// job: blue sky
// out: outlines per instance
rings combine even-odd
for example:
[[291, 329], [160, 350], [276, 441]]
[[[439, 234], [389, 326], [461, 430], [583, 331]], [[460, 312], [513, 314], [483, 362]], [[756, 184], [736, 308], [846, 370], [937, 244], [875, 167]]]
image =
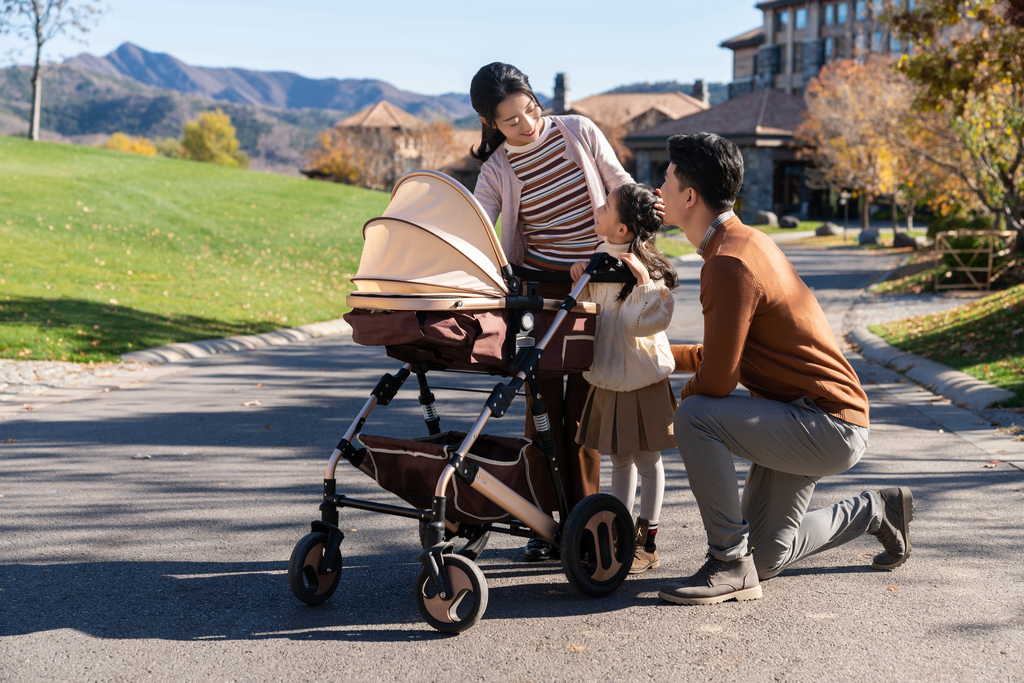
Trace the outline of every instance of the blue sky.
[[[127, 40], [152, 51], [169, 53], [188, 63], [203, 66], [234, 66], [260, 70], [292, 71], [314, 78], [333, 77], [378, 78], [419, 93], [467, 92], [471, 77], [481, 65], [495, 60], [513, 63], [528, 74], [535, 88], [550, 95], [555, 72], [567, 72], [572, 96], [577, 99], [626, 83], [641, 81], [728, 81], [731, 77], [731, 52], [718, 47], [719, 42], [761, 24], [761, 12], [755, 9], [753, 0], [653, 0], [634, 3], [599, 0], [493, 2], [402, 0], [323, 0], [313, 3], [287, 3], [265, 0], [105, 0], [109, 10], [83, 45], [63, 37], [52, 40], [45, 56], [54, 61], [86, 51], [102, 56]], [[0, 38], [0, 56], [23, 44], [7, 35]], [[26, 64], [31, 53], [26, 49], [12, 61]]]

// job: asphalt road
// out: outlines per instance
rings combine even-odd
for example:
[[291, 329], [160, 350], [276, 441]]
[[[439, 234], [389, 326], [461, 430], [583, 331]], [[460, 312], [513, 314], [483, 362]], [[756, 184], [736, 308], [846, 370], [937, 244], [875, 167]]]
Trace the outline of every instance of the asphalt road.
[[[868, 488], [908, 484], [918, 501], [911, 560], [892, 574], [871, 571], [870, 558], [881, 546], [870, 536], [813, 557], [765, 584], [763, 600], [696, 608], [663, 604], [656, 597], [661, 583], [694, 572], [706, 549], [699, 516], [678, 453], [666, 452], [667, 492], [659, 539], [662, 568], [628, 580], [612, 597], [593, 601], [575, 594], [556, 563], [524, 564], [519, 540], [497, 537], [480, 559], [491, 593], [483, 622], [460, 636], [440, 636], [421, 621], [412, 599], [418, 543], [414, 521], [357, 511], [343, 511], [343, 584], [328, 604], [308, 608], [291, 597], [284, 574], [291, 549], [316, 517], [325, 460], [382, 372], [398, 368], [380, 349], [356, 347], [345, 336], [332, 338], [169, 366], [144, 383], [4, 416], [0, 426], [0, 681], [213, 680], [496, 681], [565, 680], [821, 681], [1024, 680], [1024, 553], [1021, 548], [1024, 472], [996, 460], [973, 441], [938, 423], [928, 393], [908, 386], [899, 375], [850, 356], [870, 395], [873, 426], [868, 454], [852, 471], [822, 481], [811, 505], [827, 505]], [[861, 287], [893, 266], [893, 258], [854, 252], [788, 251], [836, 325]], [[376, 411], [365, 431], [395, 436], [423, 434], [418, 404], [413, 393]], [[699, 341], [698, 263], [684, 264], [672, 340]], [[483, 395], [437, 391], [443, 428], [465, 427], [480, 411]], [[339, 470], [339, 491], [384, 502], [396, 502], [370, 479], [343, 463]], [[522, 403], [487, 432], [521, 436]], [[452, 378], [485, 389], [494, 381]], [[951, 407], [961, 421], [974, 417]]]

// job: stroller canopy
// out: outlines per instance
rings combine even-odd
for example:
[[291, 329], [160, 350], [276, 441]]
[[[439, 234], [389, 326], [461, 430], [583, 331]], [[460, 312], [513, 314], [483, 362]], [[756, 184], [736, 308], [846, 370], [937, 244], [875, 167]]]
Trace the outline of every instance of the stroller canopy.
[[390, 202], [383, 216], [368, 221], [362, 228], [365, 242], [358, 271], [352, 279], [360, 294], [410, 296], [466, 295], [492, 298], [505, 297], [509, 290], [500, 270], [508, 264], [488, 217], [473, 195], [457, 181], [440, 172], [419, 170], [405, 175], [394, 188]]

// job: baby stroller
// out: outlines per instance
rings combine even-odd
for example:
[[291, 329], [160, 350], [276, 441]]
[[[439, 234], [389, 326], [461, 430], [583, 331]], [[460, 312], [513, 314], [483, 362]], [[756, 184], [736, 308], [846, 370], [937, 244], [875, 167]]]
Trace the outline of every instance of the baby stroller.
[[[327, 601], [339, 585], [342, 566], [339, 508], [347, 507], [418, 519], [422, 551], [418, 557], [423, 566], [415, 582], [414, 597], [423, 620], [439, 631], [458, 634], [479, 622], [486, 608], [489, 590], [475, 561], [493, 533], [544, 539], [558, 547], [567, 581], [581, 594], [592, 597], [606, 596], [622, 584], [631, 566], [635, 542], [630, 512], [613, 496], [595, 493], [568, 510], [556, 461], [552, 432], [536, 381], [539, 375], [586, 371], [592, 362], [597, 306], [575, 301], [589, 279], [621, 282], [629, 273], [618, 260], [601, 253], [592, 258], [581, 279], [562, 302], [536, 296], [536, 280], [568, 277], [513, 269], [505, 258], [490, 221], [472, 194], [450, 177], [434, 171], [414, 171], [398, 181], [384, 215], [364, 224], [365, 245], [346, 317], [357, 344], [385, 346], [387, 355], [404, 364], [394, 375], [385, 373], [333, 452], [325, 472], [321, 516], [294, 548], [288, 567], [289, 586], [297, 599], [312, 606]], [[442, 432], [427, 373], [437, 371], [458, 371], [502, 376], [469, 432]], [[427, 436], [409, 440], [361, 433], [373, 408], [390, 404], [411, 374], [416, 376]], [[391, 505], [351, 498], [336, 492], [335, 470], [342, 457], [409, 505]], [[482, 434], [489, 419], [503, 417], [518, 394], [530, 391], [530, 411], [538, 432], [537, 442]], [[558, 510], [558, 522], [548, 513]], [[456, 553], [456, 538], [464, 546]]]

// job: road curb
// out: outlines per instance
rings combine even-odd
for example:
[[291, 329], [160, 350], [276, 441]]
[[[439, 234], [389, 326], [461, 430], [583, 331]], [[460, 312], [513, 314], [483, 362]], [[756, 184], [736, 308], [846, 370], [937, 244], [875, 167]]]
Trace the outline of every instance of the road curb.
[[1004, 401], [1015, 397], [1015, 393], [1000, 388], [949, 367], [914, 354], [905, 352], [891, 345], [864, 327], [857, 327], [847, 334], [847, 340], [853, 346], [857, 347], [862, 355], [869, 359], [896, 370], [959, 406], [972, 411], [982, 410], [994, 403]]
[[246, 351], [272, 346], [278, 346], [336, 334], [351, 334], [352, 327], [341, 318], [328, 321], [309, 324], [293, 328], [252, 335], [178, 343], [122, 354], [121, 358], [126, 361], [153, 364], [173, 363], [227, 353]]

